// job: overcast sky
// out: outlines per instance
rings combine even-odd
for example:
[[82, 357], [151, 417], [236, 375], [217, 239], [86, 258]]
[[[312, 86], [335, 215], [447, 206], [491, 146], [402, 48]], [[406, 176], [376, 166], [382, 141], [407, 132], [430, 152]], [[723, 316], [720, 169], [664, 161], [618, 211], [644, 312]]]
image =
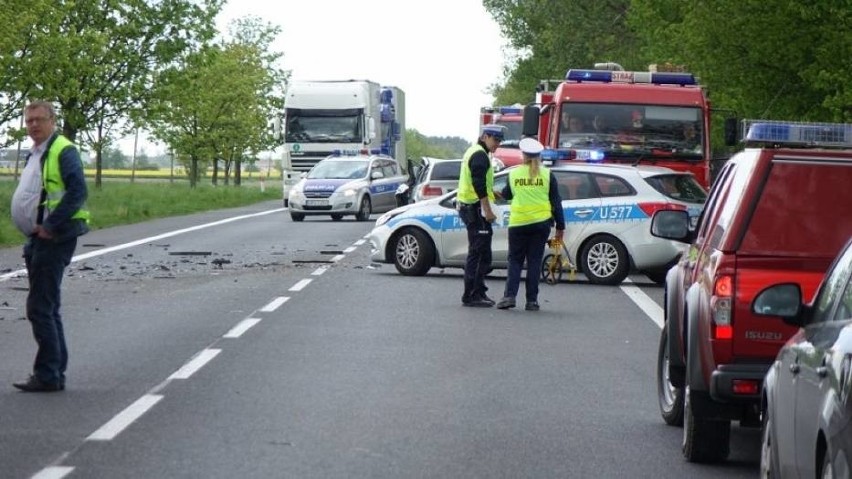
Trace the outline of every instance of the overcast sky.
[[[491, 84], [502, 80], [505, 42], [497, 25], [478, 0], [434, 0], [419, 2], [403, 0], [312, 0], [272, 2], [268, 0], [229, 0], [218, 19], [219, 30], [226, 33], [228, 21], [253, 14], [268, 22], [281, 27], [281, 33], [273, 48], [284, 53], [281, 67], [291, 71], [293, 80], [369, 79], [384, 85], [395, 85], [406, 93], [406, 128], [415, 129], [426, 136], [457, 136], [473, 142], [477, 135], [479, 108], [492, 103], [493, 97], [485, 92]], [[132, 150], [132, 138], [121, 141], [123, 150]], [[158, 150], [147, 145], [149, 155]]]

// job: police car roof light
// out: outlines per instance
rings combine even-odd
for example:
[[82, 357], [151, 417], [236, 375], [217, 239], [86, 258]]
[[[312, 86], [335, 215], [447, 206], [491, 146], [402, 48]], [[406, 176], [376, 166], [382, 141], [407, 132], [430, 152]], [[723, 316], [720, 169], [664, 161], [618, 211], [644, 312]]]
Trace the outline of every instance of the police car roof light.
[[518, 107], [500, 107], [499, 109], [499, 113], [504, 114], [520, 114], [522, 109]]
[[852, 148], [852, 124], [805, 122], [796, 122], [765, 120], [743, 120], [744, 137], [746, 142], [769, 143], [779, 145], [829, 147]]
[[587, 81], [598, 82], [634, 83], [667, 84], [684, 86], [689, 85], [696, 85], [697, 81], [692, 73], [648, 72], [618, 71], [602, 70], [569, 69], [566, 75], [566, 80], [581, 82]]

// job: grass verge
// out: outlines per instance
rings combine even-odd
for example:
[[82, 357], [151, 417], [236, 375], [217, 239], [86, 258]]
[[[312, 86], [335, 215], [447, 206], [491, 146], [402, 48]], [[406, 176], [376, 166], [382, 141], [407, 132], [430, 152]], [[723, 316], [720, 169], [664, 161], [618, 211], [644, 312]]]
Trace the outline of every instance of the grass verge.
[[[266, 182], [263, 192], [256, 181], [245, 182], [240, 187], [201, 185], [191, 189], [186, 182], [174, 183], [154, 183], [114, 181], [103, 183], [100, 189], [94, 188], [93, 182], [89, 182], [89, 195], [87, 206], [92, 216], [90, 227], [94, 230], [102, 228], [145, 221], [158, 218], [246, 205], [268, 200], [276, 200], [282, 197], [280, 182]], [[24, 238], [11, 221], [11, 198], [17, 184], [10, 179], [0, 179], [0, 247], [8, 247], [23, 244]]]

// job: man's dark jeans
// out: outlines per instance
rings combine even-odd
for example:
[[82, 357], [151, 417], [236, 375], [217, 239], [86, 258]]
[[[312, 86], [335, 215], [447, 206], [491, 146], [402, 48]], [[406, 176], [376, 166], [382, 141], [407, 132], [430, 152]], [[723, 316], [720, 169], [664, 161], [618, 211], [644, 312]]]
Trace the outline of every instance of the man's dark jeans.
[[468, 250], [464, 272], [464, 292], [461, 301], [466, 302], [484, 298], [487, 290], [485, 283], [485, 277], [491, 269], [492, 257], [492, 242], [493, 232], [492, 225], [482, 217], [479, 202], [471, 205], [461, 204], [459, 211], [460, 217], [466, 227], [468, 242]]
[[69, 265], [77, 243], [77, 236], [66, 238], [46, 240], [35, 237], [30, 238], [24, 248], [24, 257], [28, 273], [29, 289], [26, 306], [28, 319], [31, 323], [33, 332], [38, 348], [34, 363], [33, 373], [36, 378], [45, 383], [52, 384], [64, 384], [64, 375], [67, 365], [68, 357], [63, 326], [60, 313], [60, 290], [65, 268]]

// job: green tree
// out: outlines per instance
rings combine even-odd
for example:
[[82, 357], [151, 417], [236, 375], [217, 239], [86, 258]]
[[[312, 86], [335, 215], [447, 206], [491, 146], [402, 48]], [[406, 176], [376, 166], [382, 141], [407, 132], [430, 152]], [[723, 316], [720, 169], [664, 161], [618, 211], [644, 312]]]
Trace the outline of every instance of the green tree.
[[[63, 133], [73, 141], [81, 131], [86, 133], [85, 139], [98, 153], [110, 143], [111, 132], [126, 121], [127, 114], [144, 104], [154, 73], [173, 62], [194, 46], [213, 37], [215, 30], [214, 20], [224, 0], [165, 0], [154, 2], [146, 0], [38, 0], [35, 4], [40, 8], [29, 37], [10, 50], [20, 58], [20, 75], [15, 91], [32, 97], [55, 101], [59, 104]], [[13, 12], [27, 11], [29, 6]], [[99, 173], [95, 184], [100, 185]]]

